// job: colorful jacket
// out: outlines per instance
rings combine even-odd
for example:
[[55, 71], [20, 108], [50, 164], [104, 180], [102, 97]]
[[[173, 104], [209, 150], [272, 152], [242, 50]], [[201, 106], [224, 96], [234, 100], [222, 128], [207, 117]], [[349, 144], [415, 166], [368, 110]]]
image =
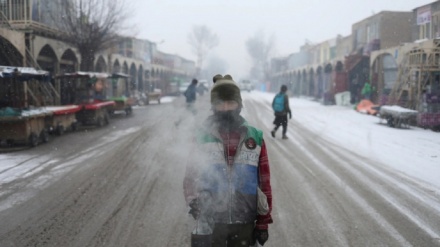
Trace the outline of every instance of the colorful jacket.
[[372, 90], [371, 84], [368, 82], [366, 82], [363, 87], [361, 93], [362, 95], [366, 95], [371, 94]]
[[[272, 207], [272, 197], [270, 181], [270, 171], [266, 147], [262, 135], [261, 131], [243, 122], [240, 128], [240, 139], [232, 165], [228, 165], [226, 153], [221, 136], [214, 128], [208, 128], [201, 131], [197, 137], [197, 150], [193, 154], [188, 166], [184, 181], [184, 193], [187, 203], [196, 198], [198, 193], [202, 191], [207, 191], [212, 195], [214, 208], [214, 219], [215, 223], [235, 224], [256, 223], [256, 227], [262, 229], [268, 229], [268, 224], [272, 223], [271, 211]], [[266, 195], [269, 208], [269, 212], [264, 215], [258, 215], [257, 210], [257, 192], [258, 188]]]

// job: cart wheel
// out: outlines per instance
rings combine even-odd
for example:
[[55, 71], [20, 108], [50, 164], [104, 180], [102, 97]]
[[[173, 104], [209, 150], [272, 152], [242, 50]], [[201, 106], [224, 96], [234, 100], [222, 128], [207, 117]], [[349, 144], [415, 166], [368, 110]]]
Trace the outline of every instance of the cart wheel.
[[71, 124], [71, 130], [73, 131], [77, 131], [78, 129], [78, 122], [75, 122]]
[[107, 125], [108, 125], [110, 121], [109, 117], [109, 115], [107, 112], [104, 116], [104, 124]]
[[49, 142], [49, 134], [47, 130], [45, 129], [43, 129], [40, 134], [40, 139], [41, 139], [43, 143], [45, 143]]
[[104, 125], [104, 119], [102, 117], [98, 117], [96, 121], [96, 125], [99, 127], [105, 126]]
[[440, 125], [435, 125], [437, 126], [434, 126], [430, 129], [435, 132], [440, 132]]
[[64, 134], [65, 128], [64, 130], [64, 126], [60, 125], [58, 125], [56, 129], [56, 134], [60, 136]]
[[8, 139], [7, 138], [6, 143], [8, 146], [13, 146], [14, 144], [14, 140], [12, 139]]
[[32, 147], [34, 147], [38, 145], [38, 137], [35, 133], [31, 133], [29, 137], [29, 145]]
[[395, 124], [394, 121], [393, 117], [388, 117], [387, 120], [387, 125], [390, 127], [394, 127]]
[[125, 111], [127, 116], [131, 114], [132, 112], [132, 108], [130, 107], [126, 108]]

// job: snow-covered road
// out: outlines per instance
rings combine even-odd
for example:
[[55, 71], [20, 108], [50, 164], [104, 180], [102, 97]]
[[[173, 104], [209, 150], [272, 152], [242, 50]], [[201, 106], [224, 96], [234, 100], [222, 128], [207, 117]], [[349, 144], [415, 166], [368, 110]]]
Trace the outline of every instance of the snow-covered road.
[[439, 180], [440, 137], [438, 133], [417, 128], [405, 129], [393, 129], [379, 123], [379, 118], [358, 113], [349, 108], [336, 106], [325, 106], [306, 99], [290, 98], [293, 118], [289, 123], [288, 140], [280, 140], [280, 130], [275, 140], [268, 133], [273, 126], [270, 105], [273, 95], [255, 92], [245, 96], [246, 115], [250, 122], [254, 122], [267, 133], [266, 138], [270, 154], [275, 205], [274, 213], [276, 217], [271, 236], [278, 240], [274, 246], [440, 246], [440, 219]]
[[[377, 117], [360, 114], [347, 107], [327, 106], [306, 99], [290, 98], [293, 117], [289, 122], [288, 140], [273, 138], [268, 134], [272, 127], [273, 116], [270, 103], [274, 94], [258, 92], [245, 93], [241, 94], [244, 100], [243, 114], [250, 122], [264, 131], [270, 158], [274, 199], [274, 224], [270, 226], [268, 246], [440, 246], [440, 134], [418, 128], [394, 129], [380, 123]], [[36, 148], [7, 154], [0, 154], [0, 246], [189, 246], [189, 235], [193, 222], [187, 213], [182, 193], [182, 184], [186, 158], [190, 155], [188, 143], [193, 129], [209, 112], [209, 101], [206, 95], [198, 100], [199, 115], [194, 119], [188, 114], [180, 97], [173, 102], [136, 108], [132, 117], [114, 119], [110, 125], [101, 129], [83, 131], [62, 136]]]

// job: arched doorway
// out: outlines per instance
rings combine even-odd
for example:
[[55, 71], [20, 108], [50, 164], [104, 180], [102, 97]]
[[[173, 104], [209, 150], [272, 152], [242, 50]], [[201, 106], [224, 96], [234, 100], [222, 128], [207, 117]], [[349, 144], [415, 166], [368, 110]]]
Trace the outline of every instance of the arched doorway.
[[122, 71], [121, 72], [125, 74], [128, 74], [128, 66], [126, 62], [124, 62], [122, 66]]
[[121, 71], [121, 67], [119, 61], [116, 59], [113, 64], [112, 69], [112, 73], [119, 73]]
[[397, 63], [393, 56], [389, 53], [385, 53], [377, 57], [373, 63], [371, 81], [372, 88], [377, 89], [372, 92], [371, 98], [373, 102], [377, 102], [380, 104], [386, 104], [388, 101], [388, 97], [397, 79], [398, 73], [398, 68]]
[[332, 82], [333, 87], [332, 88], [333, 94], [335, 94], [346, 91], [348, 90], [347, 75], [347, 74], [344, 70], [344, 66], [342, 62], [337, 60], [333, 74], [333, 84]]
[[315, 82], [314, 73], [314, 69], [312, 68], [310, 68], [308, 78], [308, 85], [309, 83], [308, 92], [309, 96], [313, 96], [316, 97]]
[[53, 75], [58, 73], [59, 72], [57, 68], [58, 60], [56, 54], [53, 49], [50, 45], [45, 45], [40, 51], [37, 57], [37, 62], [41, 69], [48, 71]]
[[0, 66], [13, 66], [22, 67], [23, 65], [23, 56], [15, 47], [15, 46], [6, 39], [4, 37], [0, 36]]
[[138, 87], [137, 72], [136, 66], [133, 62], [130, 67], [130, 80], [129, 78], [130, 84], [130, 91], [137, 90]]
[[96, 72], [107, 72], [107, 65], [102, 55], [100, 55], [97, 60], [95, 68]]
[[323, 86], [324, 82], [323, 75], [323, 70], [322, 66], [318, 66], [318, 67], [316, 71], [316, 76], [317, 90], [316, 88], [317, 93], [317, 97], [318, 99], [323, 97]]
[[[75, 100], [75, 94], [76, 90], [74, 80], [57, 80], [56, 87], [60, 94], [60, 101], [62, 105], [73, 104]], [[78, 65], [78, 59], [74, 53], [71, 49], [67, 49], [61, 57], [60, 64], [60, 73], [62, 74], [67, 73], [71, 73], [77, 71]]]
[[143, 67], [144, 66], [140, 65], [138, 71], [138, 86], [137, 90], [140, 92], [143, 92], [145, 87], [143, 78], [144, 70], [143, 72]]
[[69, 73], [74, 72], [77, 70], [78, 64], [78, 60], [75, 54], [71, 49], [67, 49], [63, 54], [61, 57], [60, 64], [60, 73]]
[[308, 87], [307, 82], [307, 73], [305, 68], [302, 72], [301, 91], [301, 95], [307, 95], [307, 91]]

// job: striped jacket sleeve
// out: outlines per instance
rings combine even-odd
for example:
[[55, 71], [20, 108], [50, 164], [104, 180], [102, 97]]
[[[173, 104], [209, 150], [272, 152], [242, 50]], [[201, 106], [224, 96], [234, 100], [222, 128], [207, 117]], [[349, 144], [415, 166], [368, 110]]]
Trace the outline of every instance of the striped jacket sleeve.
[[269, 207], [269, 212], [265, 215], [257, 215], [256, 228], [261, 229], [268, 229], [268, 224], [273, 223], [271, 214], [272, 210], [272, 193], [270, 181], [270, 170], [269, 163], [266, 146], [264, 140], [263, 141], [261, 151], [259, 159], [259, 184], [260, 188], [263, 192], [266, 195]]

